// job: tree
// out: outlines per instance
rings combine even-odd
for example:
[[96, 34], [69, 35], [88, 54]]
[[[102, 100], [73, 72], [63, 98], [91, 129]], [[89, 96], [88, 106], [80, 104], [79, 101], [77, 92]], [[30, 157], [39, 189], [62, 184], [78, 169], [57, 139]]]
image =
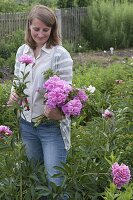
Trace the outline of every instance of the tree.
[[66, 6], [67, 0], [57, 0], [57, 7], [60, 8], [66, 8]]
[[92, 3], [92, 0], [77, 0], [76, 3], [77, 1], [77, 6], [80, 7], [86, 7]]
[[75, 7], [76, 3], [75, 0], [58, 0], [57, 3], [58, 8], [66, 8]]
[[75, 7], [75, 0], [67, 0], [66, 5], [67, 8], [71, 7]]

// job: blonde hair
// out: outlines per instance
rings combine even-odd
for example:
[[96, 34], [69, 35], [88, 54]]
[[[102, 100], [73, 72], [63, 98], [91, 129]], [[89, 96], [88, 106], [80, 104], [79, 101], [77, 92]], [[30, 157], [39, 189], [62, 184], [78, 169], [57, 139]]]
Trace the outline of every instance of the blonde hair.
[[27, 44], [33, 49], [35, 49], [37, 45], [36, 46], [36, 42], [33, 39], [31, 35], [31, 32], [29, 26], [31, 25], [32, 21], [32, 20], [36, 18], [40, 20], [44, 23], [49, 27], [51, 27], [51, 33], [49, 38], [46, 44], [46, 47], [49, 48], [56, 45], [61, 44], [61, 40], [58, 28], [57, 20], [55, 15], [53, 11], [49, 8], [45, 6], [41, 5], [35, 5], [31, 10], [28, 16], [27, 21], [25, 33], [25, 40], [26, 44]]

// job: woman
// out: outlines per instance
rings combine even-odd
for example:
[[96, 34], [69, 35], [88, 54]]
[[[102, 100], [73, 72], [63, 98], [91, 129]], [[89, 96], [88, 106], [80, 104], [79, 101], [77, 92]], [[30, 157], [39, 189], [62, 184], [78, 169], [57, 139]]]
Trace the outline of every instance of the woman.
[[[42, 5], [37, 5], [32, 8], [29, 14], [27, 21], [26, 29], [25, 34], [25, 44], [20, 47], [19, 48], [16, 55], [15, 74], [17, 77], [21, 77], [22, 71], [25, 73], [30, 72], [26, 79], [27, 83], [27, 87], [24, 92], [27, 97], [29, 109], [27, 110], [23, 110], [23, 114], [20, 121], [21, 134], [22, 140], [25, 145], [28, 158], [37, 161], [43, 162], [46, 169], [48, 182], [53, 182], [57, 185], [61, 185], [61, 178], [52, 178], [52, 176], [58, 172], [53, 166], [60, 166], [62, 162], [66, 162], [67, 152], [70, 147], [70, 120], [64, 117], [58, 109], [50, 109], [46, 106], [44, 107], [43, 101], [43, 97], [44, 91], [42, 87], [45, 80], [44, 79], [43, 73], [49, 69], [59, 73], [61, 78], [72, 84], [72, 66], [73, 62], [70, 55], [66, 49], [60, 45], [60, 39], [58, 31], [57, 22], [55, 15], [49, 8]], [[48, 124], [45, 122], [36, 127], [34, 125], [33, 119], [43, 114], [50, 119], [54, 121]], [[20, 63], [19, 59], [21, 55], [28, 55], [33, 57], [34, 61], [33, 63], [28, 64], [24, 71], [24, 64]], [[8, 104], [9, 105], [19, 101], [19, 96], [15, 90], [13, 86], [11, 92]], [[55, 120], [60, 121], [60, 126], [56, 126]]]

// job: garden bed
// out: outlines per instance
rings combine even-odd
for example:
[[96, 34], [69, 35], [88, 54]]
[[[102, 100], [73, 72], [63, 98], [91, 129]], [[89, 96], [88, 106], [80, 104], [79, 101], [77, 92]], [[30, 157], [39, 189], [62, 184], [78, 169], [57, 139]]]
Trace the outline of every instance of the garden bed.
[[[112, 54], [111, 55], [110, 51], [106, 51], [106, 53], [103, 52], [105, 51], [91, 51], [83, 53], [73, 53], [71, 54], [74, 62], [74, 65], [78, 64], [83, 65], [94, 63], [99, 65], [105, 67], [109, 66], [114, 63], [122, 63], [125, 58], [129, 58], [133, 57], [133, 48], [129, 49], [117, 50]], [[0, 83], [4, 82], [6, 80], [11, 80], [13, 77], [13, 73], [12, 75], [11, 71], [9, 67], [3, 67], [5, 68], [0, 68]]]
[[82, 65], [90, 63], [97, 63], [101, 65], [107, 67], [105, 66], [110, 66], [108, 65], [118, 62], [122, 62], [125, 58], [129, 57], [127, 58], [133, 57], [133, 48], [129, 49], [117, 50], [112, 54], [111, 55], [110, 51], [106, 51], [106, 53], [103, 52], [105, 51], [92, 51], [84, 53], [78, 53], [72, 54], [72, 57], [74, 61], [74, 63], [77, 63]]
[[[113, 164], [121, 166], [122, 163], [131, 169], [131, 175], [133, 178], [133, 162], [132, 158], [133, 152], [133, 123], [132, 118], [133, 114], [132, 91], [133, 70], [130, 59], [126, 64], [119, 63], [123, 61], [125, 57], [132, 57], [132, 51], [129, 51], [128, 56], [122, 52], [121, 56], [113, 55], [109, 55], [108, 51], [106, 55], [102, 55], [103, 52], [92, 52], [80, 54], [82, 57], [86, 58], [83, 62], [88, 64], [91, 58], [108, 58], [112, 59], [113, 66], [111, 62], [104, 65], [109, 67], [100, 67], [98, 60], [91, 62], [89, 66], [82, 65], [78, 65], [80, 60], [78, 54], [72, 55], [75, 68], [73, 82], [77, 88], [81, 88], [83, 86], [87, 86], [87, 89], [91, 84], [95, 89], [94, 93], [88, 92], [89, 97], [87, 104], [84, 108], [84, 112], [77, 118], [72, 120], [71, 139], [71, 148], [68, 154], [68, 162], [60, 168], [61, 173], [65, 178], [62, 187], [56, 187], [53, 185], [52, 190], [49, 190], [46, 181], [46, 176], [44, 176], [44, 170], [41, 166], [37, 166], [39, 174], [36, 175], [33, 163], [28, 162], [19, 135], [19, 131], [15, 113], [16, 113], [14, 109], [5, 107], [10, 91], [11, 82], [5, 81], [3, 85], [0, 84], [0, 124], [3, 125], [9, 126], [13, 132], [13, 136], [0, 145], [1, 152], [0, 157], [0, 169], [1, 173], [0, 180], [0, 199], [10, 200], [19, 199], [28, 200], [32, 199], [37, 200], [43, 195], [47, 195], [50, 200], [55, 200], [55, 195], [62, 194], [65, 190], [68, 195], [70, 200], [90, 200], [95, 199], [104, 200], [116, 196], [112, 199], [121, 199], [130, 200], [133, 195], [133, 184], [131, 179], [127, 185], [123, 185], [123, 189], [117, 189], [116, 185], [113, 184], [113, 179], [111, 171]], [[111, 114], [108, 119], [105, 115], [105, 111]], [[101, 63], [103, 66], [104, 59], [103, 59]]]

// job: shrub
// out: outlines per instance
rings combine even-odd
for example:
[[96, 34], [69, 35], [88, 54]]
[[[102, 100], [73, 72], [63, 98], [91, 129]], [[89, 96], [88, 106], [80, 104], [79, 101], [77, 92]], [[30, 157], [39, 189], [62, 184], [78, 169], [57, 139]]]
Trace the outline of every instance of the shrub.
[[3, 67], [9, 67], [12, 74], [14, 70], [15, 58], [15, 57], [18, 47], [21, 46], [24, 42], [24, 31], [20, 30], [16, 32], [11, 35], [13, 36], [8, 37], [6, 43], [5, 40], [1, 40], [0, 43], [0, 44], [2, 47], [0, 50], [0, 66]]
[[5, 66], [5, 59], [4, 58], [0, 58], [0, 68]]
[[91, 48], [94, 49], [98, 49], [96, 48], [103, 49], [108, 49], [112, 46], [115, 48], [125, 48], [130, 47], [132, 46], [133, 28], [132, 30], [133, 25], [133, 21], [131, 20], [133, 16], [133, 7], [129, 4], [127, 2], [119, 4], [119, 3], [114, 4], [110, 1], [107, 2], [103, 1], [98, 2], [94, 1], [91, 6], [88, 7], [88, 14], [85, 20], [82, 21], [82, 25], [81, 25], [83, 33], [84, 38], [89, 42]]

